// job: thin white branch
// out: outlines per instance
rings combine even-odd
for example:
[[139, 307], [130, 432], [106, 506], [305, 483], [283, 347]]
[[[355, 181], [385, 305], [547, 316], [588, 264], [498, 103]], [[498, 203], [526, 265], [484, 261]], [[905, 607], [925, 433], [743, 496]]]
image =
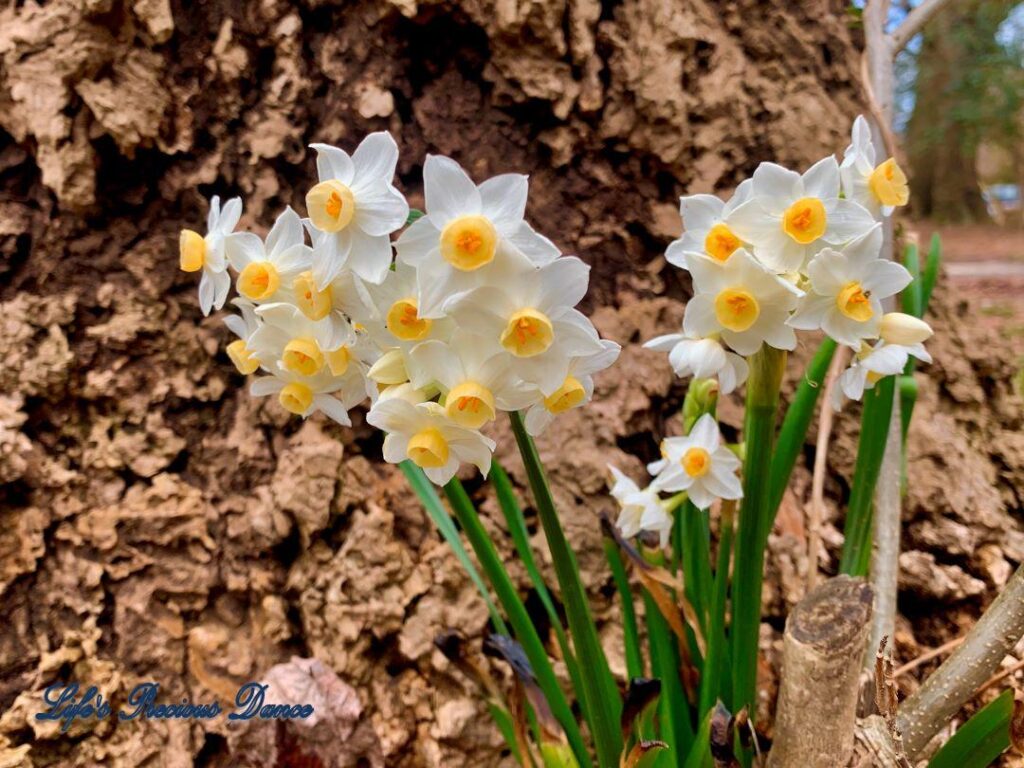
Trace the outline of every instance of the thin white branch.
[[893, 57], [900, 52], [923, 28], [932, 17], [944, 7], [950, 4], [953, 0], [924, 0], [908, 14], [904, 21], [891, 33]]
[[808, 529], [806, 591], [811, 592], [817, 585], [819, 571], [820, 535], [821, 524], [824, 514], [824, 486], [827, 464], [827, 456], [833, 421], [832, 394], [838, 378], [847, 363], [847, 347], [841, 345], [835, 353], [828, 370], [825, 386], [821, 398], [819, 423], [812, 477], [812, 491]]
[[928, 678], [920, 688], [900, 705], [898, 723], [908, 753], [913, 759], [921, 754], [927, 744], [948, 722], [997, 669], [1003, 658], [1009, 653], [1024, 634], [1024, 566], [1020, 566], [999, 595], [949, 658]]
[[903, 462], [902, 427], [900, 413], [900, 394], [897, 386], [893, 399], [893, 407], [881, 470], [876, 484], [874, 522], [873, 527], [874, 545], [871, 562], [871, 582], [875, 592], [875, 605], [869, 649], [877, 648], [883, 637], [894, 637], [897, 607], [899, 560], [901, 533], [901, 486]]

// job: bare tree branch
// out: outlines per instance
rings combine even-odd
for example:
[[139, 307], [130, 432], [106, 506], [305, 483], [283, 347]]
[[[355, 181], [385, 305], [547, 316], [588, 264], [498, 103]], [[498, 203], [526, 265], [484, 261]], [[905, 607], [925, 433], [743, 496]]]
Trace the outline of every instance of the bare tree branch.
[[892, 43], [892, 55], [894, 56], [901, 51], [936, 13], [953, 1], [951, 0], [925, 0], [910, 12], [901, 24], [890, 35]]
[[812, 479], [812, 496], [808, 523], [807, 566], [806, 592], [811, 592], [816, 586], [818, 581], [821, 522], [823, 518], [824, 502], [824, 486], [827, 464], [827, 456], [833, 421], [832, 394], [839, 375], [846, 366], [848, 354], [846, 346], [840, 346], [834, 355], [828, 370], [824, 391], [822, 395]]
[[915, 759], [930, 741], [997, 668], [1002, 660], [1024, 634], [1024, 566], [1020, 566], [1000, 594], [971, 630], [957, 649], [924, 683], [921, 688], [905, 700], [900, 708], [898, 723], [908, 754]]
[[875, 602], [869, 648], [878, 648], [884, 637], [894, 637], [897, 607], [899, 561], [902, 522], [901, 517], [901, 483], [903, 452], [899, 389], [894, 394], [893, 407], [880, 475], [875, 488], [874, 541], [870, 571], [872, 584], [875, 594]]

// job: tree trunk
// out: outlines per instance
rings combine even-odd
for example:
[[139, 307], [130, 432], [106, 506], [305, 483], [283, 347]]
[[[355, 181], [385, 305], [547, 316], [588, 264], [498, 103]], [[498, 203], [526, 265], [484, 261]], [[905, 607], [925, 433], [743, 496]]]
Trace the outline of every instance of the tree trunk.
[[976, 168], [977, 151], [991, 117], [990, 106], [996, 99], [989, 88], [998, 88], [999, 84], [990, 82], [985, 74], [986, 61], [985, 52], [995, 44], [995, 31], [1016, 3], [1009, 0], [965, 0], [952, 4], [934, 17], [924, 28], [920, 50], [916, 58], [917, 72], [914, 107], [907, 128], [906, 140], [910, 165], [911, 201], [917, 216], [952, 222], [978, 220], [986, 215]]
[[820, 585], [796, 605], [786, 622], [781, 687], [775, 730], [776, 736], [768, 758], [768, 768], [834, 768], [847, 765], [852, 754], [862, 656], [870, 628], [873, 594], [870, 586], [860, 579], [838, 576]]
[[[502, 741], [467, 682], [433, 653], [432, 638], [450, 625], [477, 639], [488, 622], [483, 605], [358, 416], [349, 430], [312, 418], [304, 424], [251, 397], [219, 349], [230, 340], [221, 322], [198, 312], [194, 277], [177, 270], [176, 241], [182, 227], [201, 229], [210, 194], [245, 197], [242, 225], [264, 234], [284, 204], [299, 210], [316, 171], [308, 143], [329, 142], [351, 150], [365, 132], [390, 129], [401, 149], [398, 185], [422, 208], [422, 162], [427, 151], [452, 155], [478, 180], [506, 171], [531, 174], [528, 218], [545, 234], [592, 265], [589, 305], [606, 335], [628, 346], [617, 372], [598, 382], [597, 406], [561, 418], [539, 442], [599, 617], [611, 615], [601, 590], [607, 578], [597, 514], [612, 511], [603, 479], [606, 464], [635, 465], [622, 446], [652, 445], [678, 389], [663, 360], [636, 349], [639, 340], [676, 330], [689, 283], [660, 259], [665, 247], [679, 232], [678, 194], [729, 190], [765, 159], [800, 168], [847, 145], [850, 122], [862, 110], [857, 43], [844, 0], [761, 0], [485, 2], [481, 0], [263, 0], [257, 2], [137, 0], [29, 1], [0, 4], [0, 610], [0, 763], [29, 744], [36, 765], [272, 765], [284, 753], [299, 764], [326, 727], [237, 734], [218, 722], [139, 722], [52, 739], [32, 717], [44, 686], [71, 672], [122, 699], [139, 680], [158, 680], [167, 701], [228, 701], [234, 689], [292, 655], [315, 656], [357, 691], [363, 712], [353, 736], [328, 745], [335, 765], [416, 767], [501, 765]], [[958, 386], [1007, 392], [1009, 375], [986, 359], [983, 374], [957, 368]], [[523, 487], [510, 436], [499, 435], [499, 458]], [[1009, 464], [993, 447], [991, 468]], [[949, 357], [967, 359], [960, 341]]]

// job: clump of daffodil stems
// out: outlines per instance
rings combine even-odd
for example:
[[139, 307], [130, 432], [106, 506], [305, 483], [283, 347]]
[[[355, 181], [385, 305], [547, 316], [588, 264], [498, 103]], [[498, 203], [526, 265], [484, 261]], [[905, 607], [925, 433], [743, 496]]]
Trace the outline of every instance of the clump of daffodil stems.
[[[883, 312], [881, 301], [904, 290], [913, 278], [905, 268], [880, 259], [882, 218], [907, 201], [906, 177], [891, 159], [877, 164], [865, 123], [859, 117], [842, 163], [829, 156], [801, 174], [764, 162], [728, 203], [706, 194], [681, 199], [684, 235], [667, 249], [668, 262], [691, 273], [694, 290], [680, 332], [657, 337], [644, 346], [666, 352], [677, 375], [693, 378], [683, 409], [681, 434], [663, 439], [660, 458], [647, 466], [653, 479], [642, 485], [613, 467], [611, 493], [622, 509], [615, 523], [605, 522], [606, 552], [623, 603], [629, 675], [660, 679], [649, 706], [631, 707], [610, 669], [534, 440], [563, 412], [586, 405], [594, 394], [594, 376], [615, 362], [620, 346], [602, 338], [577, 306], [586, 293], [590, 267], [568, 255], [525, 222], [527, 177], [508, 173], [477, 184], [450, 158], [428, 155], [422, 168], [426, 212], [412, 211], [393, 183], [399, 148], [387, 133], [371, 134], [352, 152], [316, 143], [318, 178], [305, 196], [305, 218], [288, 208], [264, 237], [237, 230], [242, 201], [212, 199], [206, 235], [186, 230], [180, 240], [181, 268], [200, 273], [199, 300], [204, 314], [223, 307], [233, 284], [237, 293], [227, 325], [237, 338], [225, 351], [256, 396], [274, 395], [280, 407], [304, 419], [317, 411], [347, 427], [352, 409], [366, 406], [366, 422], [384, 432], [383, 459], [400, 465], [426, 510], [485, 599], [496, 633], [488, 645], [515, 668], [517, 687], [505, 698], [488, 683], [486, 699], [514, 754], [525, 764], [614, 767], [634, 761], [679, 766], [702, 765], [712, 745], [749, 762], [755, 696], [763, 555], [768, 533], [817, 399], [817, 386], [802, 387], [776, 441], [780, 386], [797, 331], [823, 330], [827, 339], [807, 378], [821, 378], [838, 343], [855, 351], [837, 389], [850, 400], [885, 391], [911, 358], [929, 360], [922, 343], [932, 332], [917, 316]], [[470, 464], [487, 477], [496, 445], [489, 433], [500, 412], [508, 413], [557, 578], [564, 619], [532, 556], [523, 516], [507, 476], [497, 467], [492, 480], [511, 536], [555, 631], [542, 637], [456, 472]], [[717, 423], [717, 399], [746, 385], [747, 417], [738, 445], [725, 442]], [[644, 654], [626, 569], [640, 576], [649, 648]], [[572, 691], [567, 693], [555, 672], [552, 654], [564, 660]], [[442, 485], [447, 508], [433, 487]]]
[[[918, 284], [907, 269], [882, 258], [883, 220], [909, 199], [905, 175], [891, 158], [877, 164], [866, 120], [858, 118], [842, 162], [828, 156], [801, 174], [764, 162], [727, 202], [707, 194], [681, 198], [684, 235], [668, 247], [667, 261], [691, 274], [694, 295], [687, 305], [681, 331], [653, 339], [644, 346], [665, 353], [678, 376], [693, 378], [682, 413], [684, 437], [668, 437], [662, 443], [662, 460], [647, 466], [653, 478], [644, 488], [612, 467], [613, 491], [622, 506], [618, 527], [624, 536], [657, 535], [660, 544], [673, 541], [672, 563], [678, 564], [680, 594], [695, 606], [709, 648], [705, 656], [690, 648], [701, 682], [699, 700], [675, 704], [685, 710], [694, 739], [684, 744], [677, 764], [684, 765], [699, 728], [716, 701], [756, 719], [758, 646], [764, 551], [774, 517], [805, 438], [828, 367], [839, 344], [853, 349], [851, 365], [841, 373], [830, 408], [841, 409], [843, 399], [867, 400], [841, 570], [862, 575], [870, 547], [871, 498], [884, 445], [896, 376], [910, 370], [908, 359], [931, 360], [922, 344], [932, 333], [919, 312], [885, 313], [882, 302]], [[722, 396], [746, 386], [746, 412], [737, 456], [722, 445], [713, 407], [699, 408], [700, 394], [714, 380]], [[780, 392], [789, 352], [797, 347], [797, 331], [822, 331], [826, 337], [803, 376], [785, 417], [780, 412]], [[712, 558], [709, 512], [720, 513], [718, 553]], [[666, 513], [670, 492], [689, 496], [674, 518]], [[652, 658], [663, 654], [664, 638], [651, 637]], [[740, 748], [739, 759], [749, 761], [749, 751]], [[666, 735], [679, 742], [678, 726]]]

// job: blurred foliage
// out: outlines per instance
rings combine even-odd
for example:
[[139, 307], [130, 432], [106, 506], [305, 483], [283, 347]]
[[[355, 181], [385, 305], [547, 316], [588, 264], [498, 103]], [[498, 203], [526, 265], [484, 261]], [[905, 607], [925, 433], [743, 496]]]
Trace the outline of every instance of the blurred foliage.
[[1019, 0], [958, 0], [936, 15], [899, 63], [898, 79], [905, 87], [909, 84], [908, 67], [913, 70], [913, 108], [906, 129], [906, 145], [913, 173], [911, 181], [914, 204], [919, 215], [954, 221], [982, 218], [986, 212], [980, 194], [976, 165], [981, 145], [1002, 150], [1010, 159], [1012, 182], [1024, 179], [1024, 36], [1012, 19], [1022, 10]]

